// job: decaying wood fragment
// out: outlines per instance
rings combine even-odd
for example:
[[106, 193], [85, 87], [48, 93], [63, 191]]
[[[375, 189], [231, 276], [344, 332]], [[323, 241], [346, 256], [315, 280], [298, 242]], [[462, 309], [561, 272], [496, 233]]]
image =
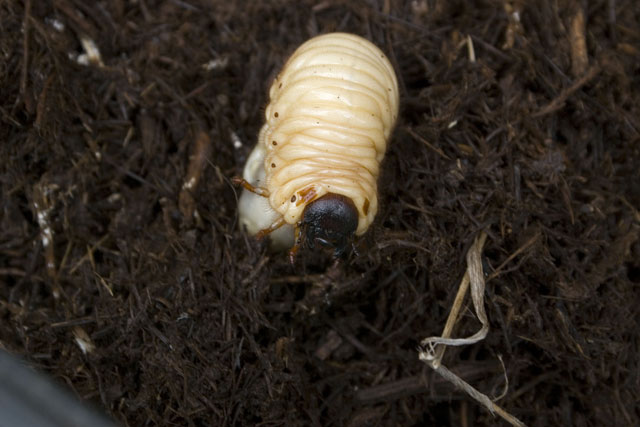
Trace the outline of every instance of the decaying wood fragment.
[[575, 12], [571, 19], [569, 30], [569, 40], [571, 47], [571, 72], [574, 77], [579, 77], [584, 74], [588, 67], [588, 60], [586, 40], [585, 34], [586, 30], [584, 11], [580, 4], [577, 1], [573, 3]]
[[211, 140], [206, 132], [201, 130], [196, 133], [195, 141], [193, 145], [188, 168], [179, 197], [179, 209], [183, 216], [184, 221], [189, 225], [194, 218], [194, 215], [197, 215], [194, 194], [200, 181], [202, 175], [207, 163], [211, 150]]
[[40, 230], [40, 238], [43, 249], [46, 266], [47, 276], [51, 279], [52, 291], [54, 298], [59, 298], [60, 294], [60, 290], [57, 281], [57, 273], [54, 248], [54, 234], [52, 229], [50, 217], [55, 203], [53, 198], [53, 194], [59, 187], [54, 184], [48, 184], [43, 180], [33, 186], [33, 207]]

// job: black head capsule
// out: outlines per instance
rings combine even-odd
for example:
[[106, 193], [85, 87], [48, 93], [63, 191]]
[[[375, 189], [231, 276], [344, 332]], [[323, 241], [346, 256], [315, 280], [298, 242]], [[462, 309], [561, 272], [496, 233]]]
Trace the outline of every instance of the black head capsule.
[[339, 257], [345, 250], [357, 228], [359, 217], [357, 208], [351, 199], [342, 195], [329, 193], [306, 205], [300, 227], [305, 246], [313, 249], [316, 244], [334, 249], [334, 256]]

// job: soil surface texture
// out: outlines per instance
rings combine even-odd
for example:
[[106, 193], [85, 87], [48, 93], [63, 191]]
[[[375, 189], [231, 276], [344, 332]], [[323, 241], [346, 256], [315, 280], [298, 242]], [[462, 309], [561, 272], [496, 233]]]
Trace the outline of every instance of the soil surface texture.
[[[17, 354], [125, 426], [311, 425], [316, 426], [507, 425], [503, 420], [446, 381], [417, 357], [421, 340], [442, 331], [467, 265], [467, 253], [480, 233], [487, 236], [482, 255], [489, 334], [479, 343], [447, 349], [442, 364], [529, 426], [619, 426], [640, 424], [640, 4], [635, 0], [340, 1], [107, 0], [0, 0], [0, 348]], [[241, 173], [262, 124], [270, 82], [296, 47], [312, 36], [333, 31], [358, 33], [382, 48], [397, 71], [401, 98], [400, 117], [381, 167], [379, 190], [380, 208], [373, 226], [337, 261], [330, 250], [301, 250], [295, 263], [237, 229], [238, 189], [230, 180]], [[481, 326], [468, 296], [453, 332], [456, 337], [472, 336]]]

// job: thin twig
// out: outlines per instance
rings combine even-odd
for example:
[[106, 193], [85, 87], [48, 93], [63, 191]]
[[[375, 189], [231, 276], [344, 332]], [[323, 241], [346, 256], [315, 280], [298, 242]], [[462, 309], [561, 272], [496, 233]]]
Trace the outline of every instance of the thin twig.
[[21, 74], [20, 87], [20, 92], [24, 102], [26, 95], [26, 90], [28, 73], [29, 57], [29, 23], [31, 11], [31, 0], [25, 0], [25, 7], [23, 25], [23, 57]]
[[[470, 249], [467, 254], [467, 271], [460, 285], [460, 289], [453, 305], [442, 335], [438, 337], [434, 336], [423, 339], [421, 345], [425, 349], [424, 353], [432, 362], [436, 368], [440, 365], [442, 356], [445, 351], [439, 350], [436, 354], [435, 350], [437, 345], [454, 346], [466, 345], [475, 343], [485, 338], [489, 328], [488, 321], [484, 307], [484, 290], [485, 286], [481, 258], [482, 249], [486, 240], [487, 235], [485, 232], [481, 232]], [[470, 284], [471, 290], [471, 294], [474, 307], [476, 314], [482, 325], [481, 329], [472, 336], [465, 338], [450, 338], [451, 332], [456, 321], [465, 295]]]
[[515, 251], [504, 261], [498, 266], [495, 270], [486, 280], [487, 282], [493, 279], [498, 276], [503, 268], [511, 261], [520, 254], [526, 250], [536, 242], [541, 235], [538, 231], [536, 234]]
[[[493, 414], [497, 414], [505, 420], [514, 426], [525, 426], [522, 422], [494, 403], [490, 398], [473, 387], [449, 370], [441, 362], [444, 352], [444, 347], [450, 345], [462, 345], [475, 343], [485, 338], [489, 330], [488, 319], [484, 307], [484, 291], [485, 287], [484, 274], [481, 261], [482, 249], [486, 240], [487, 234], [483, 231], [475, 240], [467, 254], [467, 270], [461, 282], [455, 300], [443, 331], [442, 336], [425, 338], [421, 343], [422, 347], [419, 351], [419, 358], [440, 375], [473, 398], [488, 409]], [[454, 339], [450, 337], [464, 299], [466, 292], [471, 287], [471, 296], [476, 314], [482, 325], [481, 329], [470, 337], [461, 339]]]
[[444, 158], [448, 160], [451, 160], [451, 158], [445, 154], [442, 150], [434, 146], [428, 141], [423, 137], [418, 134], [409, 127], [405, 127], [405, 129], [412, 137], [426, 145], [427, 147], [438, 154]]
[[109, 234], [106, 234], [102, 237], [95, 243], [90, 247], [87, 248], [87, 253], [79, 260], [75, 264], [69, 271], [69, 275], [73, 275], [78, 268], [86, 261], [91, 259], [93, 252], [104, 243], [109, 236]]
[[[448, 338], [450, 337], [457, 319], [457, 317], [469, 287], [469, 274], [465, 270], [465, 273], [460, 284], [450, 313], [442, 333], [442, 337]], [[443, 357], [447, 346], [443, 345], [438, 347], [436, 354], [436, 363], [439, 364]]]
[[447, 369], [444, 365], [433, 367], [431, 362], [428, 362], [422, 358], [422, 353], [420, 356], [423, 361], [427, 362], [437, 373], [473, 398], [487, 408], [492, 414], [496, 414], [498, 415], [513, 426], [524, 427], [524, 423], [493, 402], [487, 396], [471, 386], [455, 374]]
[[582, 77], [577, 80], [569, 87], [564, 90], [554, 99], [545, 106], [531, 116], [531, 117], [536, 118], [552, 113], [562, 108], [565, 102], [568, 98], [600, 73], [601, 69], [600, 65], [596, 64], [590, 68]]

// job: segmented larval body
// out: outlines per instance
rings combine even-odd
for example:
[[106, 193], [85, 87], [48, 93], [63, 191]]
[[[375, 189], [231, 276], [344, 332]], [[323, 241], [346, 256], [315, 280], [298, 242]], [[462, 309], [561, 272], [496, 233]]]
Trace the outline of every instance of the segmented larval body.
[[260, 132], [259, 141], [266, 151], [264, 161], [266, 187], [269, 192], [269, 204], [290, 224], [297, 224], [306, 205], [328, 193], [344, 195], [352, 200], [358, 210], [359, 217], [356, 235], [362, 235], [372, 222], [378, 210], [377, 183], [380, 163], [384, 156], [388, 140], [397, 118], [399, 101], [397, 81], [393, 68], [383, 52], [364, 38], [346, 33], [332, 33], [313, 38], [301, 45], [289, 59], [270, 88], [270, 102], [265, 111], [266, 121]]

